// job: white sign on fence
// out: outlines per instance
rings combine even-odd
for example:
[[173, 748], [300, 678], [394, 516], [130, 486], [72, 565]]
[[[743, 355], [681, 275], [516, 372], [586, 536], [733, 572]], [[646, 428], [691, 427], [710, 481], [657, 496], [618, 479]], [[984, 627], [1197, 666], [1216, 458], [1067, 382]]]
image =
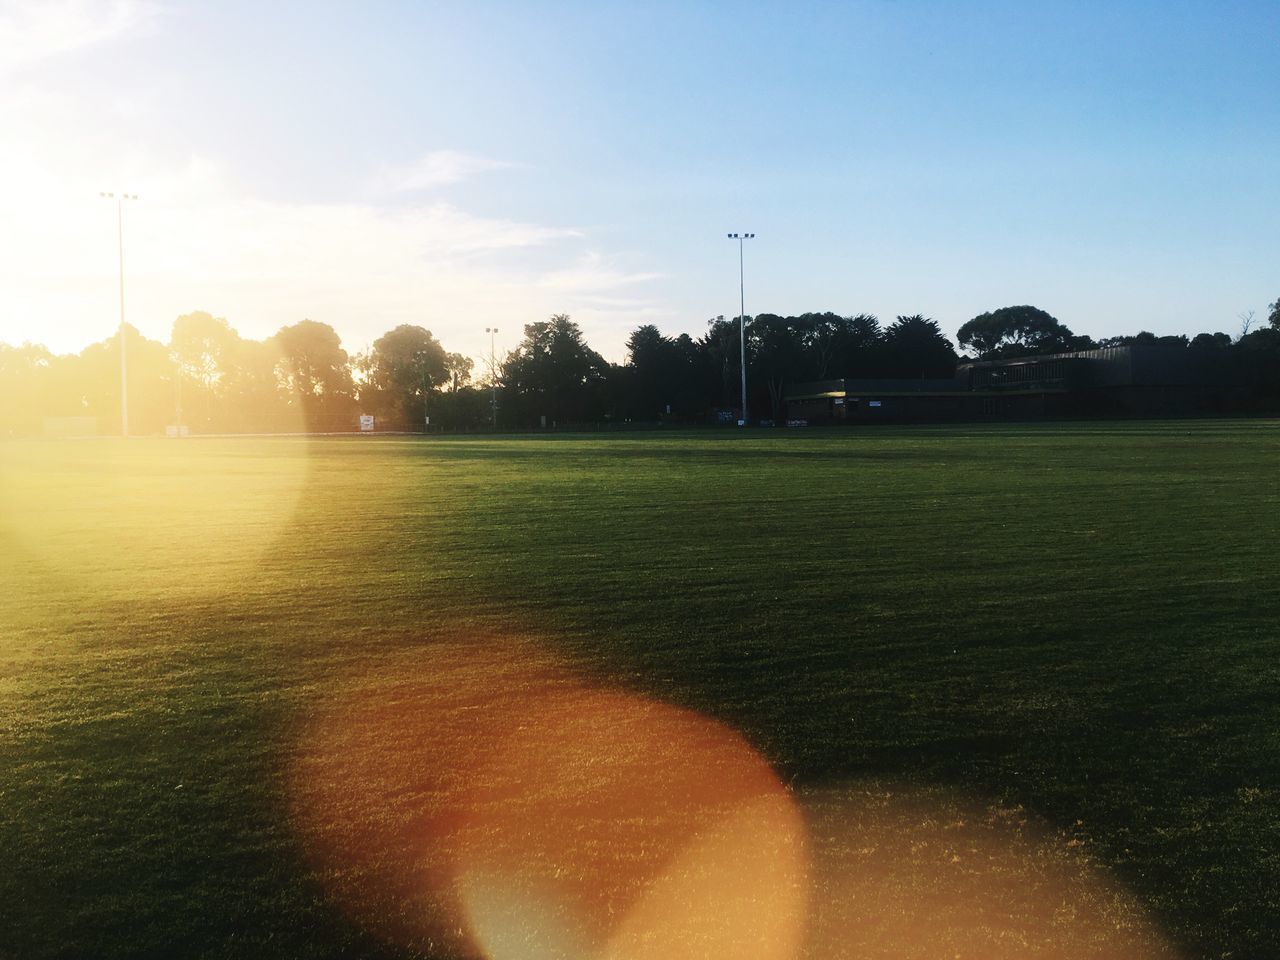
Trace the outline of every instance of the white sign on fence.
[[362, 432], [374, 431], [374, 417], [371, 415], [359, 415], [359, 425]]

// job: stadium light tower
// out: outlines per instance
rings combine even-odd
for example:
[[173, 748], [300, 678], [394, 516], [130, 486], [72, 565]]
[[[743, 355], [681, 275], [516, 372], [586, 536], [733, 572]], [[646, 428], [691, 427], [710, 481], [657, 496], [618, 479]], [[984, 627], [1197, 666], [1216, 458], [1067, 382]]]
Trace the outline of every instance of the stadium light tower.
[[120, 321], [119, 329], [121, 360], [121, 424], [122, 436], [129, 436], [127, 376], [127, 356], [125, 326], [124, 276], [123, 238], [123, 203], [127, 200], [137, 201], [138, 196], [134, 194], [122, 193], [118, 195], [111, 192], [100, 192], [100, 197], [115, 200], [117, 206], [118, 232]]
[[743, 250], [745, 240], [755, 238], [755, 233], [728, 233], [728, 239], [738, 239], [740, 248], [740, 354], [742, 426], [746, 426], [748, 422], [747, 403], [747, 383], [745, 353], [745, 310]]
[[422, 392], [424, 404], [423, 416], [424, 420], [424, 435], [430, 432], [430, 418], [428, 406], [430, 389], [432, 385], [432, 379], [429, 372], [428, 365], [430, 355], [428, 351], [423, 350], [415, 352], [414, 356], [420, 365], [422, 378]]
[[490, 372], [492, 396], [491, 397], [491, 407], [492, 425], [496, 430], [496, 335], [498, 328], [494, 327], [492, 328], [485, 328], [485, 332], [490, 333], [491, 337]]

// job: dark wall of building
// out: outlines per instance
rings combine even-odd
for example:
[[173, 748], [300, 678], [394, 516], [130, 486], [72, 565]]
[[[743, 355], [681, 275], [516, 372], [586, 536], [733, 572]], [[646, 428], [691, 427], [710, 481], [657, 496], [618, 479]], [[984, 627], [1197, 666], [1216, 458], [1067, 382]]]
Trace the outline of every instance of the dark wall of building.
[[1139, 344], [1062, 354], [959, 364], [953, 380], [836, 380], [794, 385], [786, 399], [788, 418], [814, 422], [913, 422], [951, 420], [1190, 416], [1230, 413], [1239, 390], [1233, 370], [1221, 353], [1160, 344]]

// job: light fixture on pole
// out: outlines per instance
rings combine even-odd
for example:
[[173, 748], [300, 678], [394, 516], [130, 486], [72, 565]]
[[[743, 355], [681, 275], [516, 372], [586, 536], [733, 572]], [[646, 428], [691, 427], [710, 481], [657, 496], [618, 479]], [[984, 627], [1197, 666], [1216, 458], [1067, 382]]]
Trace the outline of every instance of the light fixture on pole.
[[496, 349], [495, 345], [498, 328], [494, 327], [492, 328], [485, 328], [485, 332], [490, 333], [491, 337], [490, 371], [491, 387], [492, 392], [491, 401], [491, 407], [492, 425], [496, 430]]
[[122, 436], [129, 436], [127, 376], [127, 356], [125, 326], [124, 281], [123, 232], [123, 201], [128, 200], [137, 200], [138, 196], [134, 194], [122, 193], [118, 195], [111, 192], [100, 192], [100, 197], [115, 200], [117, 205], [118, 225], [119, 281], [120, 319], [119, 331], [121, 360], [121, 428]]
[[745, 307], [743, 257], [743, 246], [746, 239], [751, 239], [755, 237], [755, 233], [729, 233], [727, 238], [739, 240], [740, 250], [740, 356], [741, 378], [741, 403], [742, 417], [740, 425], [746, 426], [748, 422], [746, 365], [745, 352]]

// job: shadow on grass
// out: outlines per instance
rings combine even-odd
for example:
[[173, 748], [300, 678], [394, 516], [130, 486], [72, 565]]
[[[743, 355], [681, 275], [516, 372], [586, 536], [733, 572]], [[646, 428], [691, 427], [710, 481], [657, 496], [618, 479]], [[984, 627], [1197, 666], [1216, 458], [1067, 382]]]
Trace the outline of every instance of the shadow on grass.
[[122, 609], [100, 608], [99, 617], [136, 634], [129, 650], [83, 642], [68, 656], [51, 655], [23, 678], [24, 726], [0, 745], [3, 769], [0, 845], [6, 854], [0, 879], [0, 953], [25, 958], [226, 956], [322, 957], [356, 955], [397, 960], [414, 954], [385, 946], [330, 908], [290, 830], [282, 788], [292, 701], [287, 686], [292, 671], [253, 650], [270, 639], [217, 624], [191, 631], [180, 605], [131, 605]]

